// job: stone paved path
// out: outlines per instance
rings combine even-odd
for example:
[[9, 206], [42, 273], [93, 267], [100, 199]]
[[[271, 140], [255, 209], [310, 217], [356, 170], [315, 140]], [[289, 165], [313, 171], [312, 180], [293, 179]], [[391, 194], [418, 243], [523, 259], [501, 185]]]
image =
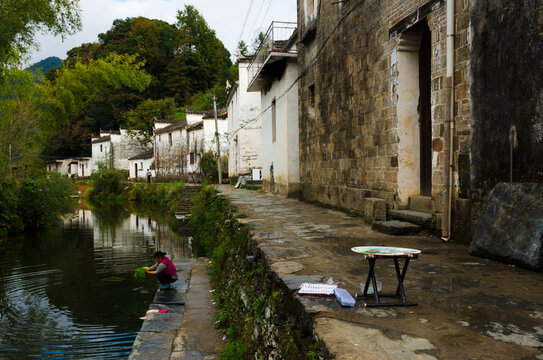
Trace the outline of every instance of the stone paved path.
[[[372, 231], [361, 219], [350, 217], [344, 213], [315, 206], [295, 200], [252, 191], [235, 189], [231, 186], [222, 185], [218, 189], [247, 217], [239, 220], [254, 226], [253, 237], [270, 266], [292, 291], [290, 295], [302, 304], [304, 310], [313, 320], [314, 332], [336, 359], [536, 359], [543, 360], [543, 274], [468, 255], [467, 246], [442, 242], [437, 238], [425, 236], [391, 236]], [[361, 262], [361, 257], [351, 251], [352, 246], [376, 245], [408, 247], [423, 250], [420, 259], [411, 262], [404, 282], [408, 301], [417, 301], [417, 307], [367, 308], [359, 300], [354, 308], [342, 308], [334, 298], [298, 296], [295, 290], [304, 279], [325, 280], [331, 278], [352, 294], [360, 292], [360, 282], [364, 281], [368, 270], [367, 262]], [[377, 280], [383, 282], [383, 290], [390, 290], [396, 285], [393, 265], [380, 260], [376, 267]]]
[[130, 360], [166, 360], [170, 359], [181, 360], [215, 360], [222, 346], [222, 336], [219, 331], [215, 329], [213, 318], [215, 312], [209, 279], [206, 267], [208, 261], [204, 258], [197, 259], [173, 259], [178, 272], [178, 280], [173, 285], [173, 289], [162, 291], [158, 290], [149, 309], [166, 309], [168, 313], [153, 313], [147, 314], [133, 346], [133, 350], [129, 357]]
[[216, 359], [222, 345], [222, 334], [215, 328], [213, 316], [215, 315], [216, 309], [212, 302], [213, 298], [208, 273], [206, 267], [206, 259], [200, 257], [193, 266], [189, 289], [186, 296], [185, 311], [184, 317], [180, 327], [178, 329], [177, 336], [174, 342], [174, 348], [172, 353], [170, 359], [181, 360], [209, 360]]

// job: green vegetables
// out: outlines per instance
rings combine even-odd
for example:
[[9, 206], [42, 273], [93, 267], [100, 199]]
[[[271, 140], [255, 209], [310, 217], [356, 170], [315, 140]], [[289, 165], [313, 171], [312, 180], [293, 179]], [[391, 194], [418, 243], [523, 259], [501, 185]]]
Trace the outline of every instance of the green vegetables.
[[137, 268], [134, 273], [134, 277], [137, 282], [142, 282], [145, 280], [146, 276], [146, 270], [148, 270], [148, 268], [146, 267], [139, 267], [141, 268]]

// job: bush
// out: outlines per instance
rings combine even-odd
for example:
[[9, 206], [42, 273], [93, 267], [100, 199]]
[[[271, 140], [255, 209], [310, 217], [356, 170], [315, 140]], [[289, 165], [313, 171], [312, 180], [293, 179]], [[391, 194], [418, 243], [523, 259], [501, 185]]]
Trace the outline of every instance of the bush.
[[22, 181], [19, 191], [17, 212], [20, 217], [25, 228], [38, 228], [49, 227], [57, 223], [60, 216], [73, 212], [75, 208], [75, 201], [70, 196], [75, 192], [75, 186], [69, 179], [57, 173], [52, 172], [43, 177], [33, 178]]
[[136, 202], [140, 204], [144, 204], [156, 209], [161, 209], [165, 207], [169, 210], [170, 213], [175, 213], [182, 195], [184, 183], [183, 181], [175, 181], [177, 182], [165, 183], [135, 183], [127, 194], [128, 199]]
[[[217, 161], [213, 152], [209, 151], [204, 154], [200, 160], [200, 167], [202, 174], [204, 178], [211, 182], [218, 182], [218, 176]], [[227, 179], [228, 175], [228, 161], [226, 156], [222, 158], [221, 168], [222, 177]]]
[[12, 183], [0, 183], [0, 237], [5, 236], [10, 232], [18, 232], [23, 230], [24, 226], [16, 211], [18, 204], [18, 199], [16, 186]]
[[91, 179], [92, 189], [85, 194], [93, 201], [98, 201], [106, 199], [113, 199], [121, 196], [126, 188], [127, 185], [125, 173], [116, 169], [102, 167], [91, 175]]

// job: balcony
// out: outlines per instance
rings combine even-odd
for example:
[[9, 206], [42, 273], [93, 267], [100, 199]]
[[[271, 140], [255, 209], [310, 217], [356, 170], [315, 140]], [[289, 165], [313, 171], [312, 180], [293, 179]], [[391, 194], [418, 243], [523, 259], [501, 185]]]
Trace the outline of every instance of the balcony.
[[249, 82], [248, 91], [259, 91], [263, 89], [268, 81], [268, 77], [265, 72], [266, 65], [270, 64], [282, 59], [290, 57], [297, 58], [297, 53], [293, 36], [298, 25], [294, 22], [283, 22], [273, 21], [268, 29], [262, 42], [248, 67], [248, 80]]

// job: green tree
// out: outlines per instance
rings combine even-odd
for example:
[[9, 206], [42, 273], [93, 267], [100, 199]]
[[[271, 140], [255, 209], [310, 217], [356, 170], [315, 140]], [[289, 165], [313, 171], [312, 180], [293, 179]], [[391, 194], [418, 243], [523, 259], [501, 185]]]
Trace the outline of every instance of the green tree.
[[79, 0], [35, 0], [31, 1], [15, 0], [2, 0], [0, 3], [0, 75], [5, 70], [7, 64], [13, 64], [26, 54], [30, 48], [35, 48], [34, 36], [38, 32], [49, 32], [55, 35], [66, 36], [64, 35], [72, 34], [81, 29], [81, 23], [79, 5]]
[[139, 92], [144, 91], [150, 83], [151, 78], [142, 68], [142, 63], [137, 61], [135, 56], [112, 54], [103, 59], [91, 60], [87, 63], [76, 62], [73, 68], [64, 68], [57, 77], [54, 83], [47, 81], [40, 88], [40, 96], [45, 105], [44, 112], [47, 116], [57, 119], [63, 124], [67, 124], [70, 118], [79, 116], [87, 109], [89, 105], [107, 95], [122, 92], [127, 89]]
[[139, 104], [136, 108], [127, 112], [125, 116], [126, 117], [126, 121], [133, 136], [137, 137], [141, 144], [152, 144], [153, 134], [154, 119], [172, 119], [181, 120], [181, 116], [173, 98], [166, 98], [164, 99], [156, 100], [148, 99]]
[[52, 124], [37, 115], [39, 111], [39, 99], [35, 90], [35, 79], [32, 73], [12, 67], [4, 69], [5, 81], [0, 82], [0, 179], [12, 178], [18, 173], [24, 172], [39, 160], [39, 155], [42, 151], [47, 138], [51, 133], [51, 128], [55, 127], [55, 120], [51, 118]]
[[[171, 64], [170, 73], [181, 73], [186, 74], [188, 91], [183, 95], [176, 92], [176, 100], [182, 104], [186, 104], [190, 98], [185, 94], [194, 94], [198, 92], [204, 92], [218, 83], [225, 84], [226, 80], [231, 78], [230, 69], [232, 64], [230, 60], [230, 55], [221, 41], [217, 38], [214, 30], [210, 29], [208, 25], [203, 17], [196, 8], [190, 5], [186, 5], [184, 10], [178, 11], [177, 18], [178, 33], [176, 51], [176, 60]], [[174, 92], [175, 87], [169, 82], [167, 86]]]

